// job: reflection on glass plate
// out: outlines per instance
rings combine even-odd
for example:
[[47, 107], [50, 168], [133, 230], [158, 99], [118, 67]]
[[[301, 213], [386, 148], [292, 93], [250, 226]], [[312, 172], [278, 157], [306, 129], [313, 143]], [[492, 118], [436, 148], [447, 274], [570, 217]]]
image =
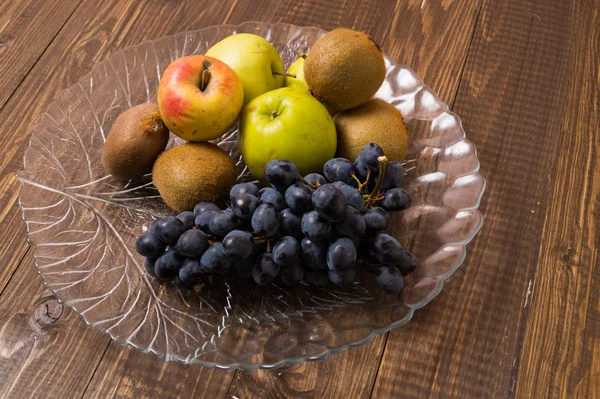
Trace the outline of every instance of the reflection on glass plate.
[[[466, 139], [460, 120], [410, 69], [386, 59], [387, 77], [377, 95], [401, 110], [413, 135], [406, 162], [405, 186], [413, 197], [413, 205], [394, 220], [392, 233], [421, 260], [417, 271], [406, 280], [406, 288], [399, 298], [380, 294], [368, 275], [347, 288], [313, 289], [304, 285], [292, 289], [276, 285], [264, 288], [232, 282], [219, 289], [203, 290], [198, 294], [181, 291], [171, 285], [161, 285], [146, 275], [142, 258], [133, 251], [135, 239], [152, 220], [169, 213], [147, 175], [145, 180], [123, 187], [104, 172], [100, 162], [102, 146], [114, 120], [123, 111], [142, 102], [155, 101], [161, 73], [172, 60], [188, 54], [203, 54], [212, 44], [238, 31], [263, 35], [277, 47], [287, 67], [297, 58], [297, 52], [307, 52], [314, 41], [325, 33], [322, 29], [284, 24], [245, 23], [239, 26], [217, 26], [167, 37], [120, 51], [94, 67], [91, 73], [57, 97], [35, 127], [19, 178], [22, 183], [20, 203], [34, 252], [36, 266], [46, 285], [67, 305], [80, 314], [87, 324], [109, 334], [115, 340], [155, 354], [165, 359], [222, 368], [269, 368], [322, 358], [328, 354], [366, 343], [376, 335], [408, 322], [415, 310], [423, 306], [440, 292], [444, 279], [451, 275], [466, 257], [465, 246], [481, 227], [482, 217], [477, 208], [485, 187], [474, 145]], [[240, 179], [249, 178], [236, 147], [237, 132], [235, 128], [216, 141], [237, 160]], [[169, 146], [179, 143], [173, 138]]]

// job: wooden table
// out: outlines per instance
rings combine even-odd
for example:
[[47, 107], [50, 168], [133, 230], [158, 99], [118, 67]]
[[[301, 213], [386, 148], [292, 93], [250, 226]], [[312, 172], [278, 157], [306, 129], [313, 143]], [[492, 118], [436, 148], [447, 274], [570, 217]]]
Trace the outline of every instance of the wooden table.
[[[359, 1], [291, 0], [265, 1], [150, 0], [146, 1], [106, 0], [4, 0], [0, 4], [0, 241], [4, 244], [0, 254], [0, 397], [22, 398], [191, 397], [226, 398], [281, 397], [328, 398], [425, 398], [429, 397], [524, 398], [566, 397], [600, 398], [600, 222], [600, 2], [591, 0], [381, 0]], [[444, 286], [443, 292], [407, 325], [377, 337], [368, 344], [319, 361], [272, 371], [222, 371], [166, 362], [115, 343], [110, 338], [86, 326], [73, 312], [57, 303], [36, 274], [17, 203], [19, 186], [13, 174], [20, 169], [32, 126], [56, 95], [118, 49], [161, 36], [221, 23], [237, 24], [248, 20], [281, 21], [330, 29], [342, 25], [371, 33], [391, 57], [412, 67], [462, 118], [468, 138], [476, 144], [488, 185], [481, 207], [486, 222], [469, 249], [466, 261]]]

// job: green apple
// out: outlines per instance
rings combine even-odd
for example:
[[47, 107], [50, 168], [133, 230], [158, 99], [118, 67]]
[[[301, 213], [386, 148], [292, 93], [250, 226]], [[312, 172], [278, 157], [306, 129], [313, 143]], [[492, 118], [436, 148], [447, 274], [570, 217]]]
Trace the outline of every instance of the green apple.
[[259, 180], [264, 180], [264, 168], [269, 161], [276, 159], [284, 159], [294, 163], [302, 175], [314, 172], [322, 172], [323, 164], [335, 156], [337, 145], [337, 137], [334, 123], [332, 117], [323, 105], [306, 91], [302, 91], [291, 88], [282, 88], [264, 94], [254, 99], [243, 109], [239, 127], [240, 147], [242, 155], [252, 175]]
[[285, 86], [305, 91], [309, 91], [309, 87], [304, 77], [304, 70], [305, 56], [301, 56], [290, 66], [287, 72], [288, 74], [285, 78]]
[[242, 82], [244, 94], [244, 105], [264, 93], [282, 87], [284, 83], [284, 65], [278, 52], [265, 38], [252, 34], [242, 33], [230, 36], [217, 43], [208, 50], [205, 55], [221, 60], [228, 65], [235, 71]]

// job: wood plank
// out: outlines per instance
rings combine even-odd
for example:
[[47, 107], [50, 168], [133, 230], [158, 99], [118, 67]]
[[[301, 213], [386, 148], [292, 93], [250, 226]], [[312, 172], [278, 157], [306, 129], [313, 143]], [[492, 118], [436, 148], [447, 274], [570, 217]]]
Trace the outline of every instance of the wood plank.
[[[88, 397], [107, 397], [118, 391], [119, 396], [130, 397], [157, 397], [186, 397], [198, 395], [199, 389], [205, 397], [224, 397], [230, 385], [223, 382], [224, 378], [232, 379], [235, 372], [226, 372], [155, 361], [148, 362], [149, 358], [135, 351], [126, 350], [111, 344], [108, 351], [90, 385]], [[373, 382], [380, 355], [383, 349], [384, 337], [379, 337], [363, 348], [346, 352], [327, 362], [310, 363], [300, 367], [303, 376], [309, 376], [327, 372], [327, 380], [343, 381], [353, 373], [354, 367], [370, 366], [369, 370], [361, 374], [361, 378], [355, 378], [352, 384], [337, 384], [327, 387], [321, 383], [317, 391], [324, 391], [346, 396], [360, 389], [367, 395]], [[293, 1], [280, 1], [276, 6], [273, 2], [253, 3], [252, 7], [241, 5], [232, 9], [225, 17], [224, 22], [235, 24], [248, 20], [262, 20], [274, 22], [287, 20], [306, 25], [314, 25], [330, 28], [340, 25], [340, 21], [323, 18], [323, 13], [316, 13], [313, 22], [295, 22], [302, 14], [303, 8], [298, 8]], [[268, 383], [268, 387], [275, 391], [282, 388], [273, 385], [273, 377], [282, 373], [261, 370], [247, 373], [238, 372], [234, 380], [233, 394], [241, 398], [249, 396], [245, 391], [249, 386], [252, 390], [257, 382], [263, 387]], [[169, 375], [171, 379], [163, 378], [164, 385], [154, 384], [143, 392], [133, 386], [128, 377], [114, 377], [113, 369], [124, 369], [139, 383], [135, 386], [143, 386], [143, 381], [154, 381], [156, 375]], [[368, 20], [371, 27], [376, 23], [376, 14], [362, 14], [362, 20]], [[354, 9], [354, 2], [348, 1], [338, 6]], [[313, 378], [305, 378], [300, 384], [314, 384]], [[184, 385], [174, 386], [175, 381], [187, 381]], [[298, 380], [298, 368], [294, 368], [296, 377], [289, 377]], [[356, 17], [350, 9], [347, 15]], [[211, 388], [209, 392], [201, 391], [207, 387]], [[258, 376], [258, 382], [252, 376]], [[301, 392], [305, 388], [297, 387]], [[324, 7], [320, 5], [317, 9]], [[282, 378], [277, 379], [282, 382]]]
[[[576, 70], [571, 57], [575, 34], [576, 12], [590, 13], [571, 3], [535, 1], [485, 1], [481, 13], [454, 108], [462, 118], [467, 135], [478, 147], [482, 173], [486, 176], [488, 184], [481, 208], [485, 218], [483, 229], [469, 247], [466, 261], [445, 285], [439, 297], [415, 315], [415, 319], [404, 328], [394, 330], [390, 335], [373, 395], [377, 398], [400, 397], [513, 397], [527, 315], [531, 313], [531, 289], [537, 270], [551, 267], [539, 252], [540, 245], [557, 250], [557, 243], [541, 236], [544, 224], [557, 226], [565, 222], [564, 217], [551, 211], [551, 185], [564, 183], [555, 171], [565, 135], [573, 139], [574, 129], [566, 131], [562, 122], [567, 111], [564, 100], [571, 71]], [[526, 379], [537, 386], [550, 385], [549, 375], [531, 374]], [[583, 162], [571, 159], [565, 172], [572, 174], [578, 168], [587, 169]], [[521, 397], [547, 397], [541, 392], [523, 391]], [[548, 316], [548, 307], [538, 317], [545, 320]], [[531, 342], [538, 340], [532, 333], [527, 340]], [[564, 294], [555, 291], [556, 300]]]
[[152, 354], [145, 354], [133, 348], [111, 343], [98, 368], [85, 394], [84, 398], [107, 398], [111, 397], [126, 398], [169, 398], [173, 397], [190, 398], [194, 397], [209, 398], [219, 398], [225, 395], [235, 372], [178, 363], [162, 361]]
[[[4, 210], [0, 215], [0, 220], [3, 226], [0, 236], [12, 250], [0, 252], [0, 295], [10, 299], [7, 303], [24, 303], [22, 313], [34, 313], [35, 291], [21, 290], [23, 284], [42, 290], [41, 284], [34, 282], [28, 273], [34, 273], [31, 255], [24, 260], [15, 276], [10, 279], [27, 249], [24, 230], [16, 204], [19, 185], [13, 174], [22, 167], [22, 157], [29, 138], [28, 133], [58, 92], [72, 84], [89, 72], [90, 66], [106, 58], [115, 50], [149, 39], [157, 38], [186, 29], [195, 29], [212, 24], [217, 15], [227, 15], [225, 5], [220, 3], [189, 1], [185, 3], [151, 2], [140, 4], [113, 0], [104, 2], [85, 1], [65, 26], [63, 31], [50, 46], [0, 114], [0, 149], [4, 155], [0, 162], [0, 198]], [[75, 316], [68, 316], [54, 333], [52, 340], [55, 344], [24, 362], [25, 358], [17, 356], [8, 357], [0, 356], [1, 366], [8, 373], [0, 376], [0, 387], [10, 387], [20, 372], [25, 376], [36, 375], [38, 380], [51, 384], [60, 382], [50, 393], [56, 398], [81, 396], [110, 340], [108, 336], [96, 333]], [[24, 383], [22, 379], [12, 390], [17, 397], [27, 397], [35, 394], [41, 385]], [[23, 331], [16, 328], [5, 328], [3, 342], [17, 342]], [[57, 363], [53, 358], [60, 358], [61, 370], [69, 375], [68, 381], [63, 381], [64, 375], [44, 365]], [[148, 364], [148, 359], [142, 359], [134, 367]], [[224, 388], [228, 386], [227, 376], [222, 374]], [[20, 291], [22, 296], [19, 301], [15, 301], [15, 293]], [[154, 357], [154, 361], [162, 367], [165, 363]], [[166, 371], [165, 378], [170, 379], [170, 373]], [[198, 7], [205, 10], [199, 14]], [[170, 15], [167, 21], [163, 15]], [[29, 305], [25, 298], [32, 300]], [[6, 317], [12, 316], [9, 311]]]
[[[410, 66], [450, 104], [454, 99], [479, 9], [480, 2], [454, 3], [444, 7], [438, 4], [420, 8], [409, 2], [399, 1], [392, 4], [373, 3], [362, 10], [351, 11], [339, 10], [340, 20], [335, 20], [327, 13], [327, 24], [334, 26], [348, 26], [368, 32], [379, 42], [390, 57]], [[331, 356], [323, 361], [308, 363], [280, 370], [241, 371], [237, 373], [227, 397], [255, 397], [262, 394], [268, 397], [349, 397], [356, 398], [369, 397], [374, 383], [382, 348], [388, 335], [376, 337], [370, 344]], [[301, 19], [305, 25], [320, 25], [323, 12], [316, 12], [313, 17], [305, 14], [289, 16], [290, 20]], [[404, 383], [404, 375], [393, 373], [391, 384]], [[357, 21], [355, 12], [368, 14]], [[368, 17], [370, 12], [375, 12], [372, 17]], [[356, 7], [354, 2], [348, 7]]]
[[110, 339], [96, 330], [85, 325], [73, 312], [59, 304], [49, 290], [43, 287], [40, 278], [31, 265], [33, 260], [30, 252], [23, 262], [29, 266], [20, 268], [14, 278], [13, 282], [3, 294], [0, 303], [0, 397], [24, 398], [29, 397], [45, 397], [50, 398], [81, 397], [87, 385], [88, 379], [78, 377], [92, 374]]
[[8, 99], [55, 37], [81, 0], [51, 0], [47, 1], [23, 0], [21, 1], [4, 1], [0, 3], [0, 60], [0, 111]]
[[[598, 257], [600, 242], [598, 215], [600, 186], [600, 68], [598, 62], [600, 56], [600, 2], [583, 1], [573, 6], [577, 11], [577, 16], [571, 16], [574, 27], [568, 59], [570, 64], [561, 93], [560, 107], [564, 108], [564, 117], [556, 121], [556, 138], [558, 151], [550, 171], [552, 177], [548, 210], [541, 233], [542, 245], [539, 250], [539, 264], [531, 288], [529, 315], [520, 362], [516, 390], [516, 397], [600, 398], [600, 261]], [[541, 22], [551, 27], [553, 21], [541, 18]]]
[[[383, 344], [383, 340], [381, 336], [370, 346], [353, 350], [360, 353], [354, 353], [348, 352], [342, 355], [336, 356], [337, 362], [344, 363], [344, 360], [350, 359], [356, 357], [364, 360], [357, 363], [337, 378], [340, 381], [347, 381], [353, 379], [355, 374], [369, 365], [373, 368], [377, 363]], [[85, 48], [75, 52], [77, 57], [84, 57], [84, 60], [77, 59], [77, 64], [82, 65], [86, 64], [89, 65], [99, 61], [94, 55], [104, 58], [108, 50], [98, 42], [94, 42], [88, 43], [87, 38], [92, 37], [93, 33], [109, 34], [103, 31], [101, 32], [90, 32], [81, 26], [72, 24], [78, 28], [72, 30], [80, 33], [70, 40], [65, 40], [72, 48], [77, 48], [79, 42], [84, 42], [88, 48], [89, 52], [85, 52]], [[365, 30], [373, 31], [376, 25], [381, 26], [379, 19], [382, 15], [392, 16], [388, 9], [381, 8], [377, 8], [374, 14], [365, 13], [365, 6], [358, 7], [352, 2], [348, 2], [347, 5], [352, 11], [352, 15], [348, 21], [348, 26], [353, 26], [353, 24], [364, 24]], [[104, 37], [103, 40], [109, 46], [116, 40], [127, 40], [128, 36], [122, 31], [121, 19], [115, 16], [123, 10], [113, 4], [109, 4], [106, 9], [99, 10], [91, 8], [90, 12], [94, 15], [98, 15], [98, 20], [107, 20], [111, 22], [112, 27], [115, 23], [117, 27], [110, 32], [114, 32], [113, 36]], [[464, 21], [465, 14], [460, 13], [465, 9], [455, 7], [453, 12], [448, 12], [444, 19], [440, 19], [436, 25], [440, 34], [448, 33], [447, 29], [454, 29], [458, 26], [461, 27], [460, 21]], [[119, 391], [119, 386], [126, 386], [126, 382], [109, 380], [112, 374], [107, 375], [107, 381], [102, 381], [98, 386], [96, 378], [92, 384], [103, 392], [112, 392]], [[267, 4], [264, 10], [260, 9], [257, 11], [261, 12], [269, 9], [276, 13], [274, 16], [262, 12], [261, 16], [267, 18], [272, 18], [276, 20], [287, 16], [285, 7], [278, 3], [276, 8], [273, 4]], [[413, 15], [409, 13], [403, 8], [393, 7], [399, 11], [406, 15], [407, 21], [400, 19], [394, 25], [400, 28], [395, 32], [409, 37], [409, 30], [403, 26], [408, 26], [407, 22]], [[459, 61], [465, 56], [468, 43], [468, 40], [464, 40], [458, 44], [455, 48], [457, 56], [452, 55]], [[71, 74], [63, 75], [63, 79], [68, 80], [65, 86], [75, 81], [81, 72], [81, 69], [71, 69]], [[180, 7], [177, 11], [170, 10], [176, 15], [181, 15], [184, 20], [178, 27], [181, 29], [185, 23], [185, 18], [189, 18], [190, 11]], [[363, 386], [363, 392], [368, 395], [374, 376], [374, 368], [366, 374], [367, 380], [371, 382]], [[454, 80], [454, 84], [450, 84], [441, 88], [449, 87], [449, 93], [455, 90], [458, 80], [457, 75], [448, 75], [450, 80]], [[241, 382], [236, 384], [235, 389], [240, 392], [244, 391], [246, 382], [253, 383], [251, 380], [240, 378]], [[142, 361], [134, 356], [128, 363], [132, 365], [131, 369], [135, 369], [139, 362], [143, 362], [145, 367], [147, 364], [145, 357]], [[153, 20], [145, 20], [143, 10], [137, 18], [136, 23], [152, 24]], [[311, 363], [311, 367], [316, 367], [313, 372], [320, 373], [324, 371], [324, 363]], [[466, 15], [471, 17], [465, 20], [471, 23], [471, 28], [474, 21], [476, 8], [469, 8], [470, 12]], [[317, 2], [309, 2], [305, 5], [310, 9], [314, 11], [315, 7], [308, 7], [317, 5], [316, 10], [321, 10], [325, 7]], [[338, 25], [338, 23], [327, 18], [322, 25], [327, 28], [331, 28]], [[352, 386], [347, 384], [340, 383], [334, 392], [342, 392]], [[56, 46], [57, 52], [64, 51], [69, 47], [63, 42], [60, 46]], [[235, 21], [235, 13], [231, 13], [221, 14], [226, 15], [229, 22]], [[323, 18], [323, 13], [315, 11], [309, 15], [314, 15], [314, 18]], [[303, 9], [294, 7], [293, 9], [300, 17]], [[12, 157], [14, 167], [20, 155], [17, 154]], [[116, 10], [109, 14], [105, 10], [110, 7], [116, 8]], [[102, 375], [102, 370], [105, 370], [103, 363], [98, 375]], [[417, 34], [417, 37], [411, 41], [416, 42], [422, 34]], [[27, 127], [18, 126], [22, 131], [26, 131]], [[347, 12], [343, 8], [339, 15], [343, 15]], [[64, 57], [73, 54], [69, 52], [61, 55]], [[308, 21], [303, 23], [310, 24], [319, 24], [314, 22], [310, 23]], [[469, 38], [468, 34], [464, 34], [464, 39]], [[437, 50], [441, 53], [446, 52], [441, 49]], [[5, 161], [7, 167], [11, 161]], [[270, 377], [275, 375], [276, 373], [271, 372]], [[134, 43], [137, 41], [131, 40], [128, 43]], [[56, 87], [56, 83], [50, 82], [55, 85], [49, 87]], [[94, 26], [92, 21], [89, 26]], [[469, 31], [464, 29], [459, 32]], [[64, 65], [69, 65], [68, 60]], [[377, 350], [372, 350], [374, 345]], [[113, 359], [120, 359], [118, 356]], [[351, 392], [349, 389], [344, 392]], [[121, 43], [122, 45], [126, 45], [127, 43]], [[13, 111], [18, 107], [13, 107]], [[110, 367], [105, 368], [110, 371]]]

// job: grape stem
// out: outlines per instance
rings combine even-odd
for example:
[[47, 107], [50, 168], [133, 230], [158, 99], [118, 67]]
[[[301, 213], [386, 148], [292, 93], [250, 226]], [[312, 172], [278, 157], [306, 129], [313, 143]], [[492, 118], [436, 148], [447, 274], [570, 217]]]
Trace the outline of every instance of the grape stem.
[[304, 183], [306, 184], [313, 189], [317, 189], [318, 187], [318, 183], [317, 181], [317, 185], [315, 185], [311, 183], [302, 176], [300, 176], [300, 180]]
[[372, 206], [378, 199], [380, 190], [385, 174], [386, 167], [388, 160], [386, 156], [379, 156], [378, 160], [380, 164], [380, 171], [375, 187], [372, 192], [368, 196], [366, 201], [368, 207]]
[[371, 175], [371, 170], [369, 169], [367, 169], [367, 173], [366, 178], [364, 182], [361, 182], [359, 178], [354, 174], [351, 175], [353, 178], [358, 184], [358, 190], [359, 192], [367, 185]]

